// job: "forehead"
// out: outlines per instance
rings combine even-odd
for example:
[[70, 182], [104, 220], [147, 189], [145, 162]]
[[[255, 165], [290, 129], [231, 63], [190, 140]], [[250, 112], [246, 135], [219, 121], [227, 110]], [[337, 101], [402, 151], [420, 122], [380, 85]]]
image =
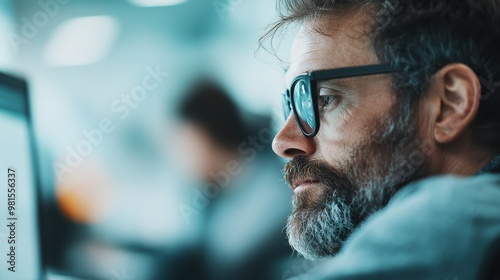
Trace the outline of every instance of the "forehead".
[[370, 24], [369, 17], [366, 12], [358, 11], [337, 17], [331, 16], [323, 16], [314, 22], [306, 21], [302, 24], [293, 42], [290, 57], [290, 65], [286, 75], [286, 83], [289, 84], [294, 77], [303, 73], [316, 70], [373, 64], [379, 63], [371, 47], [367, 31]]

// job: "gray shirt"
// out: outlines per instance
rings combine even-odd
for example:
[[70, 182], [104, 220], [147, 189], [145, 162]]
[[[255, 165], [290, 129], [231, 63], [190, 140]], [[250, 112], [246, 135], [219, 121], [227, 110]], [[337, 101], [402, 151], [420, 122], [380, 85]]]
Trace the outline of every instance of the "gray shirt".
[[[500, 279], [500, 278], [490, 278], [493, 270], [500, 271], [499, 255], [500, 251], [500, 176], [481, 171], [480, 175], [468, 178], [445, 176], [426, 179], [407, 186], [396, 195], [385, 208], [372, 216], [350, 237], [337, 257], [325, 263], [319, 268], [307, 275], [308, 279], [434, 279], [438, 280], [491, 279]], [[297, 279], [307, 279], [300, 275]]]

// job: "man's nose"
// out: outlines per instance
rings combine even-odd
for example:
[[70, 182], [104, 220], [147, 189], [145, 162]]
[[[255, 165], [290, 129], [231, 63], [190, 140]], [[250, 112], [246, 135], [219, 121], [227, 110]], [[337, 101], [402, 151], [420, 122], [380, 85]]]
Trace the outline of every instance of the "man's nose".
[[313, 154], [315, 150], [315, 145], [314, 140], [305, 136], [302, 132], [297, 123], [293, 114], [290, 114], [284, 125], [275, 137], [273, 141], [272, 147], [274, 152], [281, 157], [289, 159], [292, 159], [297, 156], [301, 155], [308, 156]]

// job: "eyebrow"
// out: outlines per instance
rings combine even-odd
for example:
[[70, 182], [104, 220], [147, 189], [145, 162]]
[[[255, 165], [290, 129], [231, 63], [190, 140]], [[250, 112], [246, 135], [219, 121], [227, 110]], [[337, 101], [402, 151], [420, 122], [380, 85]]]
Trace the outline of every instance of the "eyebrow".
[[322, 80], [317, 82], [317, 85], [327, 84], [336, 88], [336, 89], [348, 91], [353, 89], [352, 85], [348, 82], [343, 79], [331, 79], [327, 80]]

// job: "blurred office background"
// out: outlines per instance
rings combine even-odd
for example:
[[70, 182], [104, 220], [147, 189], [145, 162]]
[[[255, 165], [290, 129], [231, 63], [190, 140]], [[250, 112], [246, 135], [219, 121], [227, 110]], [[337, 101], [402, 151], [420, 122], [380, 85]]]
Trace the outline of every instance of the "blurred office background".
[[[265, 247], [274, 260], [265, 277], [276, 279], [302, 272], [303, 261], [292, 256], [291, 251], [273, 255], [274, 246], [282, 248], [286, 241], [283, 230], [290, 207], [291, 193], [281, 179], [280, 169], [283, 163], [273, 156], [264, 131], [277, 129], [281, 107], [280, 94], [283, 89], [283, 73], [273, 56], [261, 51], [256, 53], [258, 39], [275, 16], [275, 2], [266, 0], [0, 0], [0, 71], [24, 76], [29, 82], [42, 179], [44, 242], [49, 270], [55, 274], [79, 276], [90, 279], [125, 279], [129, 276], [138, 279], [174, 279], [170, 272], [177, 271], [180, 280], [186, 271], [206, 268], [207, 262], [186, 267], [192, 257], [186, 257], [185, 252], [207, 246], [216, 260], [207, 264], [216, 271], [223, 270], [252, 263], [238, 260], [251, 259], [252, 247]], [[255, 152], [255, 160], [241, 155], [243, 173], [230, 179], [233, 185], [245, 185], [248, 180], [256, 178], [247, 199], [244, 191], [223, 203], [213, 212], [224, 212], [213, 227], [212, 237], [207, 237], [209, 229], [200, 222], [209, 206], [195, 208], [188, 223], [179, 205], [193, 206], [193, 186], [204, 184], [181, 166], [182, 155], [177, 148], [179, 141], [175, 111], [185, 92], [198, 80], [207, 77], [217, 81], [241, 110], [242, 117], [249, 126], [249, 137], [257, 137], [257, 147], [244, 146]], [[211, 239], [206, 244], [197, 246], [203, 238]], [[267, 241], [259, 235], [273, 236]], [[214, 203], [219, 198], [210, 198], [209, 203]]]

